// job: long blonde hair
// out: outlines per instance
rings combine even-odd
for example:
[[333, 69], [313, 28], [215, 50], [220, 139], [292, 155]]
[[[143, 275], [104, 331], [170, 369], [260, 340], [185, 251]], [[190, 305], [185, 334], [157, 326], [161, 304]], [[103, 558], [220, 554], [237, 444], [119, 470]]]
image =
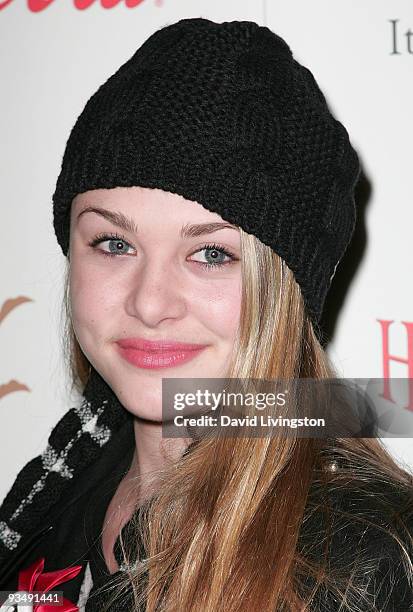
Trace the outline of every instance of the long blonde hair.
[[[326, 449], [326, 440], [275, 436], [256, 438], [208, 438], [199, 440], [188, 454], [170, 462], [156, 475], [160, 484], [156, 493], [132, 518], [136, 534], [144, 543], [147, 557], [123, 572], [113, 594], [113, 599], [121, 597], [128, 585], [133, 587], [136, 610], [145, 604], [147, 612], [188, 612], [306, 610], [316, 590], [304, 597], [298, 593], [299, 579], [306, 576], [314, 577], [316, 585], [324, 584], [335, 591], [340, 600], [354, 602], [348, 610], [374, 609], [370, 601], [363, 601], [356, 582], [348, 584], [330, 576], [326, 569], [326, 558], [316, 563], [302, 555], [298, 547], [298, 536], [304, 519], [312, 483], [341, 485], [350, 481], [355, 491], [362, 491], [368, 481], [387, 483], [390, 487], [412, 491], [412, 475], [396, 463], [379, 440], [367, 438], [336, 438], [334, 448]], [[316, 335], [313, 324], [306, 313], [300, 289], [290, 269], [280, 257], [256, 238], [240, 229], [242, 269], [242, 299], [239, 331], [227, 377], [270, 379], [312, 378], [317, 379], [338, 377]], [[66, 282], [66, 353], [74, 382], [80, 389], [86, 382], [90, 365], [78, 344], [71, 325], [67, 275]], [[342, 458], [348, 469], [335, 471], [329, 470], [329, 449]], [[412, 577], [411, 562], [405, 554], [404, 564]], [[348, 597], [349, 590], [354, 589], [354, 598]]]

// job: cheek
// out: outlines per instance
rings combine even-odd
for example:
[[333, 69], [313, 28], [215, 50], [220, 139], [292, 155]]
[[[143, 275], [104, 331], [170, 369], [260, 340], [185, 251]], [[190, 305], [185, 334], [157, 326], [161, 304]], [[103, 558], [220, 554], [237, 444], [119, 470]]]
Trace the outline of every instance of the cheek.
[[98, 269], [92, 266], [80, 265], [73, 265], [71, 269], [70, 278], [70, 298], [73, 326], [77, 337], [81, 345], [87, 345], [92, 338], [96, 339], [101, 336], [103, 337], [105, 332], [105, 326], [111, 318], [110, 315], [116, 307], [116, 302], [119, 298], [119, 291], [115, 290], [107, 276], [101, 277]]
[[197, 303], [198, 316], [206, 327], [219, 336], [224, 340], [232, 341], [239, 323], [241, 302], [241, 284], [240, 279], [229, 279], [228, 282], [217, 283], [216, 286], [212, 284], [207, 288], [202, 296], [198, 296]]

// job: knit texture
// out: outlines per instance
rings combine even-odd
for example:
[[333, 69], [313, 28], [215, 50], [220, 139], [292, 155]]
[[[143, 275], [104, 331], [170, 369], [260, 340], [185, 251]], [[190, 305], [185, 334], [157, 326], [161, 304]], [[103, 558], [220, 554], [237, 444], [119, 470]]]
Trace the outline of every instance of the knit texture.
[[97, 460], [110, 438], [127, 420], [128, 413], [104, 379], [92, 368], [91, 375], [83, 393], [82, 400], [77, 407], [70, 408], [58, 422], [49, 435], [47, 444], [42, 453], [31, 460], [21, 469], [14, 483], [0, 507], [0, 567], [10, 552], [17, 548], [23, 539], [35, 530], [49, 510], [60, 498], [66, 489], [88, 465]]
[[360, 173], [359, 160], [344, 126], [334, 118], [311, 71], [296, 61], [288, 44], [268, 28], [249, 21], [215, 22], [202, 18], [182, 19], [157, 31], [91, 96], [70, 133], [53, 197], [54, 229], [63, 253], [68, 255], [71, 201], [76, 194], [95, 189], [122, 186], [140, 186], [173, 192], [194, 201], [258, 238], [282, 257], [293, 272], [302, 292], [308, 312], [314, 322], [318, 323], [333, 275], [352, 237], [356, 217], [354, 189]]

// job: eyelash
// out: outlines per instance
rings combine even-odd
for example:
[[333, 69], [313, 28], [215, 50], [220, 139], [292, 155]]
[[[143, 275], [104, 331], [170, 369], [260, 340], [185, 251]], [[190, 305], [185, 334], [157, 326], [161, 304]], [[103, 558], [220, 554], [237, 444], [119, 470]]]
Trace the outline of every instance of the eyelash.
[[[225, 255], [232, 258], [232, 261], [223, 262], [221, 263], [214, 263], [194, 262], [204, 267], [204, 269], [211, 270], [233, 263], [236, 259], [233, 253], [229, 252], [225, 247], [216, 243], [209, 243], [206, 244], [196, 252], [204, 250], [216, 250]], [[128, 246], [132, 246], [126, 239], [125, 237], [118, 233], [110, 234], [101, 233], [97, 235], [92, 241], [87, 244], [93, 248], [102, 242], [108, 240], [119, 240], [127, 244]], [[106, 252], [102, 250], [100, 251], [104, 256], [112, 258], [121, 256], [119, 254]]]

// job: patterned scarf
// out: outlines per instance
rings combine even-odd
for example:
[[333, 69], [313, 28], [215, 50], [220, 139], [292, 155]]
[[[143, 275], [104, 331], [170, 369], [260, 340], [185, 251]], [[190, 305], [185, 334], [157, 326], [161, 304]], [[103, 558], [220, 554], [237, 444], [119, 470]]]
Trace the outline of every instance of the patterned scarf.
[[115, 432], [124, 424], [128, 417], [128, 413], [104, 379], [92, 367], [90, 376], [86, 386], [79, 406], [70, 408], [57, 423], [49, 435], [47, 444], [43, 452], [27, 463], [18, 474], [15, 481], [0, 507], [0, 568], [7, 559], [41, 523], [51, 506], [57, 502], [67, 487], [80, 473], [100, 456], [105, 446]]

